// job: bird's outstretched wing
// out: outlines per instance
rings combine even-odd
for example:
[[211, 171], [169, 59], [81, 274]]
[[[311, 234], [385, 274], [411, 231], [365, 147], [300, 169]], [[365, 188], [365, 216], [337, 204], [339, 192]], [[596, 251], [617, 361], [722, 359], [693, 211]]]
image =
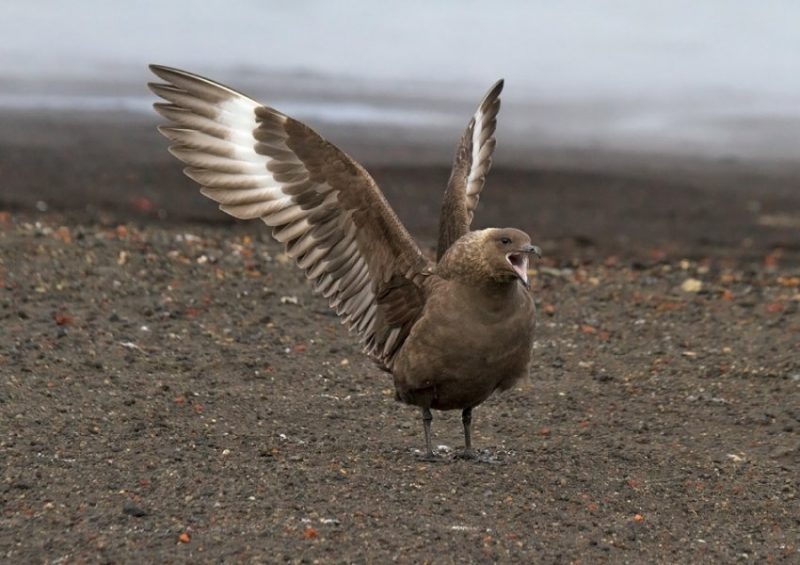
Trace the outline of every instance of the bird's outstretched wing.
[[304, 124], [220, 84], [184, 71], [153, 65], [149, 68], [166, 83], [150, 83], [151, 90], [168, 102], [155, 104], [155, 109], [173, 123], [158, 130], [171, 141], [170, 152], [189, 166], [183, 171], [202, 186], [202, 193], [220, 204], [220, 209], [239, 219], [259, 218], [273, 228], [273, 236], [286, 245], [286, 250], [351, 331], [359, 334], [368, 353], [387, 368], [421, 312], [424, 301], [423, 273], [429, 264], [369, 174], [356, 162]]
[[500, 96], [503, 86], [503, 79], [495, 83], [486, 95], [468, 124], [457, 149], [451, 174], [442, 204], [439, 227], [439, 237], [437, 251], [437, 260], [441, 259], [447, 249], [459, 238], [468, 232], [488, 172], [491, 166], [493, 153], [496, 142], [494, 135], [497, 115], [500, 108]]

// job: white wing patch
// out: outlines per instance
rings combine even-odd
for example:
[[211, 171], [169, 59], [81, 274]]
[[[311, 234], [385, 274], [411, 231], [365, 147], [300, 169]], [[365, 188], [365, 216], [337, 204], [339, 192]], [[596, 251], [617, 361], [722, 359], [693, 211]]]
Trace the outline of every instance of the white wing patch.
[[201, 185], [203, 194], [219, 203], [222, 210], [239, 219], [259, 218], [273, 228], [274, 237], [285, 244], [287, 253], [304, 270], [317, 292], [328, 298], [332, 307], [351, 331], [359, 332], [367, 352], [389, 362], [396, 351], [400, 328], [390, 329], [385, 335], [376, 335], [374, 329], [378, 308], [367, 261], [359, 249], [352, 212], [341, 207], [337, 190], [326, 182], [312, 179], [309, 170], [287, 143], [289, 135], [284, 127], [289, 118], [281, 113], [266, 107], [233, 90], [198, 76], [165, 67], [152, 67], [153, 72], [170, 84], [150, 84], [151, 89], [168, 102], [155, 104], [156, 110], [174, 124], [158, 128], [172, 143], [170, 152], [188, 165], [184, 172]]
[[496, 143], [494, 136], [497, 116], [500, 106], [499, 96], [504, 82], [500, 80], [493, 86], [476, 111], [468, 127], [471, 128], [471, 164], [465, 187], [465, 196], [467, 200], [467, 209], [468, 221], [471, 223], [487, 175], [491, 167], [492, 157]]

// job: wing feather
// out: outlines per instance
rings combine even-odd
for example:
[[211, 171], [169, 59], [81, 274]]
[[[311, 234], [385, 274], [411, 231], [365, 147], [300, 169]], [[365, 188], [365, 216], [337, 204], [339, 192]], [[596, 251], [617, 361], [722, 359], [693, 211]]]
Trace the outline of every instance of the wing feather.
[[222, 210], [240, 219], [260, 218], [273, 229], [273, 237], [285, 244], [287, 252], [311, 281], [315, 291], [325, 296], [348, 328], [359, 335], [368, 352], [388, 369], [425, 304], [425, 274], [430, 266], [368, 173], [362, 167], [307, 126], [228, 87], [184, 71], [153, 65], [150, 70], [166, 83], [149, 84], [152, 91], [166, 101], [154, 104], [156, 111], [172, 123], [158, 130], [171, 141], [170, 152], [187, 165], [184, 173], [201, 185], [201, 193], [219, 203]]
[[437, 252], [437, 260], [441, 258], [449, 247], [459, 238], [468, 232], [484, 185], [486, 176], [491, 168], [492, 156], [496, 143], [494, 136], [497, 115], [500, 108], [500, 96], [503, 86], [502, 78], [489, 90], [468, 124], [457, 149], [451, 174], [442, 204]]

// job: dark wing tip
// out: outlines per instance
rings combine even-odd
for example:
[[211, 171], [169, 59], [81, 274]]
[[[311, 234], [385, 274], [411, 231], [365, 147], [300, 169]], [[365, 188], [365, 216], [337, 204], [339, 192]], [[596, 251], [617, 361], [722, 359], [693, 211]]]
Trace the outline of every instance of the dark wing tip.
[[500, 95], [503, 89], [504, 83], [504, 79], [499, 79], [490, 89], [484, 97], [479, 106], [479, 111], [488, 112], [490, 107], [495, 106], [494, 113], [496, 114], [499, 109], [500, 99]]
[[504, 84], [504, 80], [505, 79], [501, 78], [492, 86], [487, 95], [486, 98], [497, 98], [503, 90]]
[[148, 89], [155, 94], [160, 96], [160, 94], [159, 90], [165, 87], [166, 85], [159, 83], [152, 82], [148, 82], [147, 85]]
[[[191, 79], [205, 83], [210, 83], [214, 84], [215, 82], [200, 75], [177, 68], [154, 64], [147, 65], [151, 71], [160, 78], [170, 83], [174, 83], [176, 78]], [[231, 90], [230, 88], [225, 86], [225, 88]]]
[[168, 76], [172, 73], [180, 73], [182, 72], [178, 69], [162, 65], [154, 64], [149, 64], [148, 67], [151, 72], [160, 78], [165, 80], [169, 80]]
[[175, 77], [181, 77], [199, 80], [205, 82], [210, 82], [206, 78], [184, 70], [166, 66], [154, 64], [149, 64], [149, 70], [160, 78], [171, 83], [174, 82]]
[[184, 90], [193, 95], [202, 97], [207, 96], [216, 97], [221, 96], [224, 91], [225, 96], [232, 96], [244, 98], [256, 104], [257, 102], [245, 94], [219, 82], [209, 79], [201, 75], [175, 68], [156, 64], [151, 64], [147, 66], [154, 74], [168, 83], [167, 85], [157, 85], [159, 86], [176, 87], [180, 90]]
[[190, 72], [180, 69], [163, 65], [155, 64], [149, 64], [148, 66], [149, 70], [164, 80], [169, 80], [168, 76], [179, 76], [192, 77], [205, 78]]

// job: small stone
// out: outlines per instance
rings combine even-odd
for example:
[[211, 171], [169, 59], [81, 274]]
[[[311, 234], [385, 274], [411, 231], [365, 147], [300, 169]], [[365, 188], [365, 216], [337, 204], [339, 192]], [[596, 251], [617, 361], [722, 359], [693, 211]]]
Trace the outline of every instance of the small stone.
[[692, 278], [687, 278], [681, 285], [681, 289], [685, 292], [693, 293], [697, 293], [702, 290], [703, 284], [700, 280]]
[[123, 506], [123, 514], [124, 514], [136, 517], [142, 517], [147, 516], [148, 512], [140, 507], [133, 504], [128, 503]]

